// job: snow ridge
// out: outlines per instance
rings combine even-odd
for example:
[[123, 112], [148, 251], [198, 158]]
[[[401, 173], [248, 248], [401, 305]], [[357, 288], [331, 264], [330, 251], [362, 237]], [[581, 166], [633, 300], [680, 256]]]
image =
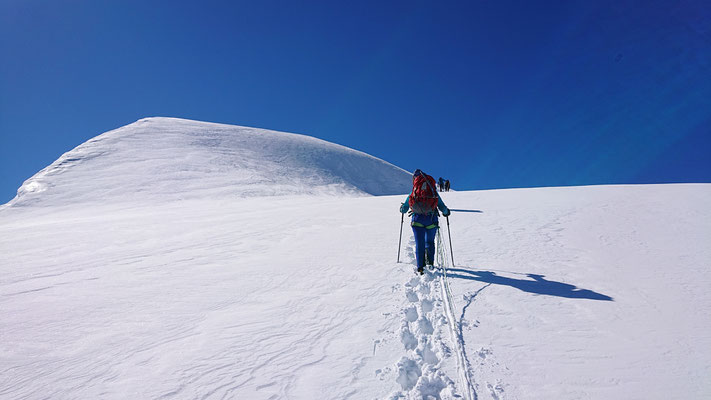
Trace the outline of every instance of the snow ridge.
[[204, 198], [235, 198], [294, 195], [352, 196], [404, 194], [410, 190], [410, 174], [404, 170], [368, 154], [309, 136], [252, 128], [179, 119], [158, 117], [144, 119], [98, 136], [78, 146], [26, 181], [18, 190], [17, 196], [8, 204], [12, 206], [25, 206], [34, 204], [57, 205], [100, 202], [123, 203], [128, 201], [153, 204], [159, 201]]

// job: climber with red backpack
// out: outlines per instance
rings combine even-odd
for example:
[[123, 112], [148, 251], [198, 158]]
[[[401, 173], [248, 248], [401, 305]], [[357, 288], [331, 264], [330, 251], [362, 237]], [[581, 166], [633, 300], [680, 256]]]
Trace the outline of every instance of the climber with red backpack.
[[424, 268], [425, 264], [432, 266], [434, 262], [435, 246], [434, 242], [439, 224], [438, 223], [439, 209], [445, 217], [450, 216], [450, 211], [446, 206], [437, 192], [435, 179], [418, 169], [413, 174], [413, 188], [411, 193], [405, 202], [400, 206], [400, 212], [404, 214], [410, 210], [412, 215], [411, 224], [415, 238], [416, 248], [417, 270], [420, 274], [424, 274]]

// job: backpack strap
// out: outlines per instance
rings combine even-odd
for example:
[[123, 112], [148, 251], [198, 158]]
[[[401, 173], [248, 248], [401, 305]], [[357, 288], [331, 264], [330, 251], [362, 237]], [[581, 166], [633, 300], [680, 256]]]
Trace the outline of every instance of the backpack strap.
[[434, 198], [439, 198], [439, 195], [436, 189], [431, 186], [429, 180], [425, 178], [425, 182], [430, 189], [434, 195]]

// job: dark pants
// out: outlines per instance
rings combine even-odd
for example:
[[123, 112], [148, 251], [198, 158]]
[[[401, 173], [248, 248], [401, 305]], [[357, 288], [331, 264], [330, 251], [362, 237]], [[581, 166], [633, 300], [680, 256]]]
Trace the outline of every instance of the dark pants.
[[414, 226], [412, 227], [415, 239], [416, 247], [416, 252], [417, 266], [424, 268], [425, 264], [425, 253], [427, 256], [427, 260], [430, 265], [434, 265], [435, 249], [435, 239], [438, 227], [436, 227], [429, 229]]

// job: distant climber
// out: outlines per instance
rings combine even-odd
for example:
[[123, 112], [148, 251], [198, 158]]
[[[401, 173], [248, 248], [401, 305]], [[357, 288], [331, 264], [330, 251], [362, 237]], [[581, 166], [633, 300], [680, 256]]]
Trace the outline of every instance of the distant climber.
[[415, 239], [416, 247], [417, 270], [420, 274], [424, 274], [424, 267], [426, 264], [431, 266], [434, 264], [435, 246], [435, 237], [437, 232], [439, 209], [445, 217], [450, 215], [450, 211], [443, 202], [436, 189], [436, 182], [432, 177], [417, 169], [413, 174], [413, 188], [411, 193], [406, 200], [400, 207], [400, 212], [404, 214], [410, 210], [412, 211], [411, 225]]
[[447, 192], [451, 191], [450, 190], [450, 181], [448, 180], [446, 180], [444, 184], [444, 190]]
[[444, 179], [441, 177], [439, 177], [438, 184], [438, 189], [440, 192], [444, 191], [444, 184], [445, 186]]

